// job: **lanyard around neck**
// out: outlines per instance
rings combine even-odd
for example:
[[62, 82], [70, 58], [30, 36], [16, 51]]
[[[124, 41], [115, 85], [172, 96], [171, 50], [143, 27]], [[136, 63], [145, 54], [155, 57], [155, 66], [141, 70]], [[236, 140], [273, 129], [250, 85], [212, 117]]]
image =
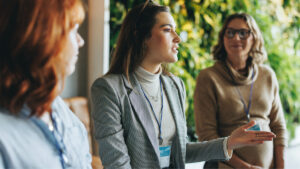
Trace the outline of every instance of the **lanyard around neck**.
[[250, 114], [249, 112], [251, 107], [252, 101], [253, 86], [254, 82], [254, 72], [255, 72], [253, 69], [251, 80], [252, 81], [251, 84], [249, 98], [248, 107], [247, 107], [245, 102], [238, 87], [235, 87], [240, 97], [241, 102], [242, 101], [244, 109], [244, 111], [246, 114], [246, 116], [249, 123], [250, 121]]
[[161, 98], [162, 102], [161, 100], [161, 108], [160, 112], [161, 112], [160, 118], [160, 122], [158, 119], [156, 115], [152, 105], [149, 99], [145, 93], [142, 87], [142, 84], [141, 87], [142, 91], [146, 99], [149, 104], [151, 109], [156, 121], [159, 128], [159, 135], [158, 140], [159, 138], [159, 143], [161, 146], [163, 142], [162, 135], [162, 129], [161, 129], [163, 114], [163, 97], [162, 86], [161, 77], [160, 80], [160, 84]]
[[[236, 85], [235, 88], [237, 91], [239, 95], [241, 102], [242, 100], [244, 111], [245, 113], [248, 121], [250, 122], [250, 110], [252, 102], [252, 95], [253, 91], [254, 79], [253, 81], [254, 77], [255, 70], [254, 68], [252, 73], [251, 80], [251, 84], [249, 98], [248, 107], [247, 107], [245, 102], [238, 87]], [[229, 68], [227, 64], [226, 67], [234, 83], [234, 79], [232, 73]]]

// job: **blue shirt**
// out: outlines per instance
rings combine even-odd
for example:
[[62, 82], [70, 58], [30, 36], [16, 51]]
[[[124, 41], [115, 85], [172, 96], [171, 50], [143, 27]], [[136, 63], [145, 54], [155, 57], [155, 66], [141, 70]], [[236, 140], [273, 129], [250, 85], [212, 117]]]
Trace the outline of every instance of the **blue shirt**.
[[[24, 106], [18, 116], [13, 115], [5, 109], [0, 107], [0, 169], [4, 168], [7, 169], [51, 169], [59, 169], [63, 168], [61, 161], [59, 150], [51, 140], [47, 134], [37, 123], [41, 124], [51, 133], [46, 124], [38, 118], [34, 116], [29, 118], [30, 110], [28, 107]], [[52, 113], [56, 118], [55, 122], [57, 127], [56, 134], [53, 138], [57, 138], [57, 135], [61, 136], [61, 140], [65, 148], [64, 154], [67, 158], [67, 164], [64, 168], [91, 169], [91, 156], [89, 152], [89, 146], [86, 129], [79, 119], [73, 114], [60, 97], [57, 97], [52, 104]]]

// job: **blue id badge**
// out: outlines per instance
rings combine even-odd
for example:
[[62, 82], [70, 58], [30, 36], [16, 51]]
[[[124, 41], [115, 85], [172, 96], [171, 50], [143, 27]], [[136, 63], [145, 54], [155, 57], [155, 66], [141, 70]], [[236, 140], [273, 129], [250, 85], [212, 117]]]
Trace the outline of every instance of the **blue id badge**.
[[169, 167], [170, 163], [171, 145], [170, 147], [170, 145], [168, 146], [161, 146], [159, 147], [160, 155], [160, 167], [162, 168]]
[[255, 124], [254, 126], [246, 130], [251, 131], [261, 131], [260, 125], [259, 124]]

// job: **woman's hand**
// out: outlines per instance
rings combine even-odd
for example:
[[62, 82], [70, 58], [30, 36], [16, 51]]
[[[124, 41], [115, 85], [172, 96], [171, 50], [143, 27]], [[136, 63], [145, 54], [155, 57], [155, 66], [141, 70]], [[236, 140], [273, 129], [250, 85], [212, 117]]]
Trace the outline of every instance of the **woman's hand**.
[[265, 141], [273, 141], [271, 140], [277, 136], [274, 133], [265, 131], [247, 131], [247, 129], [248, 129], [255, 125], [255, 121], [253, 121], [249, 122], [249, 123], [238, 128], [232, 132], [228, 139], [227, 146], [228, 150], [230, 151], [237, 148], [241, 147], [254, 145], [261, 144]]

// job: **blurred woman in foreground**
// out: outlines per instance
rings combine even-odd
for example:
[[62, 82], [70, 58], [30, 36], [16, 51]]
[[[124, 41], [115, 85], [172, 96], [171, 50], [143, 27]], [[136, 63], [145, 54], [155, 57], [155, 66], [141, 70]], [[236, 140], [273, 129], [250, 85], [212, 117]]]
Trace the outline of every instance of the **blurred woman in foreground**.
[[84, 12], [82, 4], [80, 0], [16, 0], [10, 1], [4, 0], [0, 0], [0, 60], [0, 155], [0, 168], [53, 168], [57, 169], [62, 168], [91, 168], [91, 159], [87, 137], [87, 133], [83, 125], [79, 120], [69, 109], [58, 95], [62, 92], [65, 78], [74, 71], [76, 62], [78, 57], [78, 49], [83, 46], [84, 42], [80, 35], [77, 32], [79, 25], [84, 20]]

